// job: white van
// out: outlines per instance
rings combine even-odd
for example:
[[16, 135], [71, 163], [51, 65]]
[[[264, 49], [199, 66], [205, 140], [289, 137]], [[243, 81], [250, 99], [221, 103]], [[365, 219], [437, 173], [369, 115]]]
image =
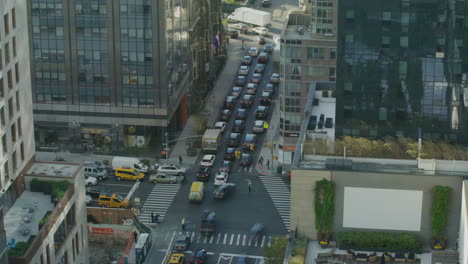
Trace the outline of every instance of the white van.
[[102, 167], [100, 162], [98, 161], [85, 161], [83, 162], [84, 166], [84, 171], [85, 177], [93, 177], [99, 180], [102, 180], [107, 179], [108, 175], [108, 174], [107, 170]]
[[144, 165], [138, 158], [128, 157], [114, 157], [112, 161], [112, 168], [115, 170], [120, 167], [127, 168], [134, 168], [144, 173], [148, 173], [148, 166]]

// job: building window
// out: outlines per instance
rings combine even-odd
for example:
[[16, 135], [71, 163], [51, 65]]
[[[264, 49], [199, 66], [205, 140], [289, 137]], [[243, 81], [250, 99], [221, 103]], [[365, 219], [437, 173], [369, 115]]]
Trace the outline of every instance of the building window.
[[17, 154], [15, 150], [12, 154], [13, 171], [14, 174], [18, 168], [17, 158]]
[[17, 121], [18, 130], [18, 134], [20, 138], [22, 135], [22, 120], [20, 116]]
[[25, 159], [24, 144], [24, 143], [23, 141], [20, 145], [20, 149], [21, 161], [24, 161]]
[[16, 129], [16, 125], [14, 124], [12, 124], [10, 128], [11, 130], [11, 134], [12, 142], [15, 143], [16, 143], [17, 139]]
[[313, 48], [307, 48], [307, 58], [320, 59], [324, 59], [324, 49], [322, 48], [315, 48], [311, 47]]
[[7, 76], [8, 88], [11, 89], [13, 88], [13, 78], [11, 69], [9, 70], [8, 71]]
[[331, 67], [330, 69], [329, 67], [329, 80], [331, 81], [335, 81], [336, 79], [336, 71], [335, 67]]
[[4, 17], [4, 28], [6, 36], [8, 33], [9, 35], [9, 18], [8, 14], [5, 14]]
[[14, 116], [13, 98], [10, 98], [8, 101], [8, 105], [9, 117], [11, 121]]
[[50, 246], [49, 243], [46, 247], [47, 262], [47, 264], [51, 264], [50, 250]]
[[[7, 155], [8, 151], [8, 149], [6, 135], [3, 135], [2, 138], [2, 146], [3, 154], [6, 155]], [[5, 164], [7, 164], [6, 162]]]
[[6, 122], [5, 117], [5, 113], [4, 108], [3, 106], [0, 110], [0, 120], [2, 128], [5, 126]]
[[12, 10], [12, 27], [15, 28], [16, 28], [16, 11], [14, 7]]
[[5, 63], [7, 66], [10, 61], [9, 47], [9, 43], [7, 42], [6, 41], [4, 49], [5, 53]]
[[4, 82], [3, 78], [0, 78], [0, 98], [2, 98], [2, 100], [5, 96], [4, 86]]
[[20, 105], [20, 100], [19, 91], [16, 91], [15, 98], [16, 96], [16, 106], [17, 112], [19, 112], [21, 108]]
[[0, 49], [0, 70], [4, 69], [3, 68], [3, 56], [2, 49]]
[[68, 213], [67, 212], [66, 219], [66, 230], [67, 234], [71, 232], [71, 230], [75, 227], [76, 223], [75, 203], [73, 205]]
[[330, 59], [336, 59], [336, 48], [332, 48], [331, 50], [330, 48]]
[[16, 83], [19, 83], [20, 79], [19, 65], [17, 62], [15, 65], [15, 75]]
[[12, 41], [13, 57], [16, 57], [17, 56], [16, 41], [16, 37], [14, 37], [13, 36]]
[[401, 37], [400, 38], [400, 46], [405, 48], [408, 47], [408, 38], [407, 36], [403, 36]]
[[76, 249], [76, 253], [78, 254], [80, 253], [79, 238], [79, 232], [76, 232], [75, 237], [76, 242], [75, 245]]
[[65, 221], [63, 221], [59, 226], [55, 233], [54, 234], [54, 248], [56, 253], [58, 253], [60, 247], [65, 240], [66, 236], [65, 225]]

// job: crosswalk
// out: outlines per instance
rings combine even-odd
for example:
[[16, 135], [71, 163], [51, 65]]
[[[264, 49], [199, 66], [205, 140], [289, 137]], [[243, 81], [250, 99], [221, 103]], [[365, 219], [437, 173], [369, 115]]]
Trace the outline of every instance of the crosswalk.
[[251, 166], [242, 167], [238, 167], [238, 168], [234, 170], [237, 172], [252, 172], [254, 168], [254, 167], [252, 164]]
[[159, 221], [163, 221], [167, 211], [181, 186], [180, 184], [156, 184], [146, 200], [143, 205], [142, 209], [142, 213], [139, 218], [143, 223], [147, 224], [151, 223], [151, 215], [152, 211], [155, 215], [159, 215]]
[[285, 184], [281, 178], [282, 177], [267, 175], [259, 175], [259, 177], [266, 189], [272, 200], [284, 223], [288, 230], [290, 229], [290, 191]]
[[186, 234], [190, 235], [191, 239], [191, 243], [194, 243], [198, 245], [224, 245], [244, 247], [267, 247], [271, 246], [272, 240], [272, 236], [262, 235], [258, 240], [254, 242], [249, 240], [247, 233], [217, 233], [217, 232], [210, 236], [203, 236], [200, 232], [190, 231], [170, 231], [168, 232], [157, 232], [156, 237], [163, 241], [168, 241], [175, 240], [177, 236], [182, 234]]

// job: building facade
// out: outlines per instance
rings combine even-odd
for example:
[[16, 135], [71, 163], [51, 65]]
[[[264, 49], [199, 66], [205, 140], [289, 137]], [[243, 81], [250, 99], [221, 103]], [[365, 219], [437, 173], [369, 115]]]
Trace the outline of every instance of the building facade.
[[280, 46], [280, 73], [281, 79], [279, 101], [280, 109], [279, 160], [285, 163], [290, 163], [295, 150], [296, 144], [304, 114], [303, 114], [311, 83], [315, 81], [334, 81], [336, 77], [335, 67], [336, 63], [337, 7], [337, 0], [322, 0], [316, 1], [301, 2], [302, 11], [291, 12], [281, 35]]
[[[172, 134], [175, 130], [180, 129], [187, 119], [192, 90], [197, 87], [189, 88], [193, 78], [189, 45], [191, 12], [197, 12], [200, 7], [191, 1], [159, 1], [143, 0], [139, 1], [85, 0], [50, 0], [46, 1], [32, 0], [29, 7], [30, 13], [32, 48], [33, 95], [36, 136], [36, 143], [41, 146], [59, 148], [66, 146], [76, 151], [120, 152], [126, 146], [140, 147], [149, 144], [160, 147], [166, 133]], [[210, 44], [207, 40], [204, 48], [208, 49]]]
[[466, 19], [467, 1], [436, 1], [402, 0], [397, 3], [382, 1], [352, 1], [340, 1], [339, 12], [339, 27], [337, 73], [337, 136], [349, 135], [367, 137], [402, 136], [416, 138], [420, 135], [425, 139], [466, 142], [466, 95], [467, 49], [463, 49], [467, 34]]

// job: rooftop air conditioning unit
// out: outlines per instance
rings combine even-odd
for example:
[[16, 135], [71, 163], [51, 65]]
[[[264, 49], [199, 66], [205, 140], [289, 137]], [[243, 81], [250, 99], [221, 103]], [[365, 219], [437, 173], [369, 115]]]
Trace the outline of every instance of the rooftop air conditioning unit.
[[324, 36], [328, 37], [332, 37], [335, 35], [332, 33], [325, 33]]
[[298, 26], [297, 29], [297, 33], [300, 35], [304, 35], [304, 30], [305, 30], [303, 26]]

